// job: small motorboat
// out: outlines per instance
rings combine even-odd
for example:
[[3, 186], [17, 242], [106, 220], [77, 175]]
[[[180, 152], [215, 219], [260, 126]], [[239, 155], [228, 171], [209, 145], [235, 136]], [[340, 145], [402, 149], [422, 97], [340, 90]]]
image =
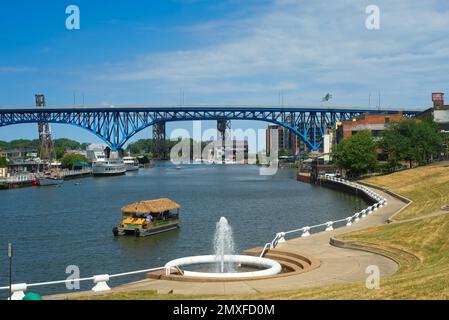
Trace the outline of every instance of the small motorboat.
[[62, 184], [63, 182], [63, 177], [56, 173], [52, 172], [53, 173], [46, 173], [42, 175], [40, 175], [36, 177], [38, 187], [39, 186], [58, 186]]

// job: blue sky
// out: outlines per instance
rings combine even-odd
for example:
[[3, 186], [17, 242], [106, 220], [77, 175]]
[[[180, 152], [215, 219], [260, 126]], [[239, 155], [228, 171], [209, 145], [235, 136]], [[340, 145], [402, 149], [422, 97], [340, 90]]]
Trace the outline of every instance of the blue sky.
[[[285, 105], [319, 105], [321, 97], [330, 91], [334, 97], [330, 105], [368, 106], [370, 91], [373, 105], [377, 105], [377, 93], [382, 93], [382, 106], [407, 107], [429, 107], [431, 91], [449, 92], [449, 37], [449, 2], [442, 0], [419, 1], [415, 0], [346, 0], [332, 1], [310, 0], [225, 0], [221, 1], [191, 0], [111, 1], [93, 0], [53, 1], [5, 1], [0, 8], [0, 106], [34, 105], [34, 93], [45, 93], [48, 105], [72, 105], [75, 91], [78, 105], [82, 103], [82, 95], [86, 105], [159, 104], [178, 104], [180, 88], [185, 91], [185, 104], [278, 104], [278, 92], [283, 89]], [[37, 137], [35, 125], [0, 128], [0, 140]], [[381, 30], [373, 31], [365, 29], [365, 7], [370, 4], [378, 4], [381, 14]], [[65, 10], [68, 4], [78, 5], [81, 11], [81, 30], [70, 31], [65, 28]], [[68, 137], [88, 141], [97, 141], [94, 136], [79, 129], [55, 125], [53, 129], [55, 137]], [[265, 127], [259, 123], [234, 123], [240, 127]], [[135, 138], [151, 136], [150, 128]], [[170, 124], [169, 129], [180, 126], [188, 128], [189, 124]]]

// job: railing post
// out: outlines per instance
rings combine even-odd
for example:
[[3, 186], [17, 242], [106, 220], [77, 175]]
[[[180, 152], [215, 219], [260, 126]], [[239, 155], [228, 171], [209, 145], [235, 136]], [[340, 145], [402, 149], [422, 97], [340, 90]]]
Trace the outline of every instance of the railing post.
[[347, 222], [346, 226], [350, 227], [351, 225], [352, 227], [352, 217], [348, 218], [347, 217]]
[[329, 222], [325, 225], [328, 227], [324, 230], [327, 232], [333, 231], [334, 230], [333, 225], [335, 223], [331, 222]]
[[285, 237], [285, 233], [278, 233], [276, 236], [277, 240], [278, 238], [277, 243], [284, 243], [286, 242]]
[[110, 280], [110, 276], [108, 275], [97, 275], [99, 276], [94, 276], [94, 283], [96, 284], [92, 289], [92, 291], [99, 292], [105, 291], [109, 291], [112, 289], [108, 286], [107, 282]]
[[365, 208], [363, 211], [362, 209], [362, 214], [361, 218], [363, 219], [367, 217], [367, 211]]
[[354, 221], [355, 222], [359, 222], [360, 220], [360, 215], [361, 213], [360, 212], [355, 215], [356, 217]]
[[307, 227], [303, 228], [303, 233], [301, 237], [303, 238], [308, 237], [312, 236], [311, 235], [310, 232], [310, 227]]
[[13, 301], [16, 300], [23, 300], [24, 296], [25, 298], [25, 293], [27, 290], [27, 284], [25, 283], [21, 283], [23, 284], [15, 284], [11, 286], [12, 295], [11, 296], [9, 299]]

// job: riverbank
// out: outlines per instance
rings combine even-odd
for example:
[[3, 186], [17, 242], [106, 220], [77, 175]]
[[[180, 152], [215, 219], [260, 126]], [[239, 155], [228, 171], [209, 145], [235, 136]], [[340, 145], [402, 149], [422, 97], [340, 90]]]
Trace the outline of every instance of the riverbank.
[[[214, 295], [203, 296], [193, 295], [157, 295], [154, 290], [119, 292], [94, 298], [105, 299], [198, 299], [202, 298], [215, 299], [445, 299], [449, 298], [449, 271], [447, 267], [449, 263], [449, 216], [439, 209], [448, 203], [449, 177], [449, 163], [446, 162], [380, 177], [371, 178], [363, 181], [397, 193], [410, 199], [414, 202], [404, 210], [394, 217], [394, 223], [350, 231], [339, 235], [334, 235], [340, 242], [345, 244], [349, 247], [356, 247], [377, 252], [393, 259], [399, 263], [400, 267], [398, 271], [390, 276], [382, 274], [381, 287], [377, 290], [367, 290], [363, 281], [311, 288], [279, 292], [263, 293], [239, 294], [230, 296]], [[347, 249], [336, 249], [340, 250], [337, 257], [344, 257]]]

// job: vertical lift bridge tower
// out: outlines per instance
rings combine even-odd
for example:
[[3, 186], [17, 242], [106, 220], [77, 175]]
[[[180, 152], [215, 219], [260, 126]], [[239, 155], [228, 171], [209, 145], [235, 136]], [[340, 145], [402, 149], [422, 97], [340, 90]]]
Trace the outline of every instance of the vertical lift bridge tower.
[[[43, 162], [50, 165], [53, 158], [53, 146], [51, 130], [50, 124], [45, 122], [41, 122], [43, 123], [38, 123], [38, 127], [40, 144], [40, 157]], [[36, 103], [36, 107], [45, 107], [45, 96], [41, 94], [37, 94], [39, 95], [35, 95]]]

